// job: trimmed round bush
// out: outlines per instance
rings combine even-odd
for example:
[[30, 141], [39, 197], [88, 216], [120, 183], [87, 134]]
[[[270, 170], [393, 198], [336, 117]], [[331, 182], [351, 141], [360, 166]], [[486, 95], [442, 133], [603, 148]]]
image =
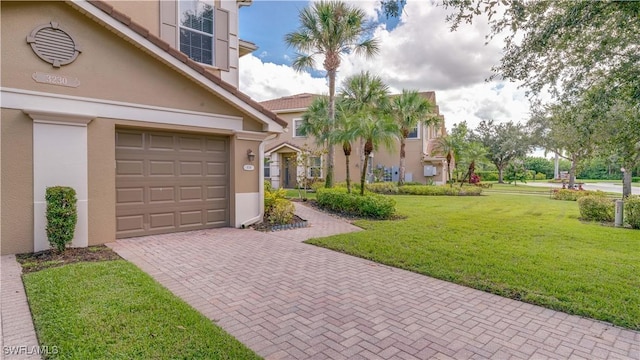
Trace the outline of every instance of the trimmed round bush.
[[387, 219], [391, 217], [395, 214], [395, 200], [389, 197], [383, 195], [371, 193], [366, 193], [362, 195], [354, 193], [347, 193], [346, 189], [342, 188], [336, 188], [328, 189], [318, 189], [316, 200], [319, 206], [328, 210], [354, 216], [359, 216], [377, 219]]
[[77, 219], [77, 202], [76, 191], [70, 187], [60, 186], [46, 187], [45, 197], [47, 205], [46, 210], [46, 218], [47, 220], [46, 231], [49, 243], [60, 252], [64, 251], [67, 244], [71, 242], [74, 236]]
[[633, 229], [640, 229], [640, 196], [628, 196], [624, 201], [624, 216], [625, 222], [629, 224]]
[[605, 197], [606, 193], [599, 191], [574, 190], [568, 189], [561, 189], [557, 190], [554, 190], [553, 199], [557, 200], [572, 201], [577, 201], [579, 198], [587, 196], [594, 196]]
[[581, 197], [577, 200], [579, 207], [581, 219], [591, 221], [612, 222], [614, 221], [615, 205], [611, 199], [601, 196], [588, 195]]

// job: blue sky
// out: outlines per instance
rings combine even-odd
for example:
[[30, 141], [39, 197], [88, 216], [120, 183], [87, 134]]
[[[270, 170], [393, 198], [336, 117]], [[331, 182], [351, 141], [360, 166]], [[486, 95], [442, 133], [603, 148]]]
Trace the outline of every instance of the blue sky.
[[[344, 56], [338, 73], [338, 86], [345, 77], [364, 71], [369, 71], [381, 77], [390, 86], [392, 93], [398, 93], [405, 89], [424, 91], [436, 91], [437, 103], [449, 129], [456, 123], [467, 121], [470, 127], [475, 128], [480, 121], [492, 119], [498, 122], [512, 121], [525, 122], [529, 115], [529, 105], [524, 90], [518, 88], [518, 84], [497, 81], [485, 82], [491, 74], [491, 67], [500, 61], [502, 45], [498, 40], [485, 45], [485, 36], [490, 28], [484, 21], [475, 21], [473, 25], [466, 25], [451, 33], [445, 19], [448, 12], [431, 1], [421, 0], [408, 0], [400, 19], [388, 20], [379, 16], [379, 0], [345, 0], [363, 9], [371, 21], [377, 24], [373, 35], [380, 41], [381, 52], [375, 59], [363, 59], [352, 54]], [[284, 44], [284, 35], [297, 29], [299, 10], [308, 5], [309, 1], [288, 1], [254, 0], [251, 6], [240, 8], [239, 34], [242, 39], [256, 43], [258, 50], [240, 59], [240, 89], [258, 101], [272, 99], [304, 92], [323, 94], [328, 92], [327, 83], [321, 68], [301, 73], [295, 71], [289, 66], [295, 52]]]
[[[240, 27], [239, 32], [240, 38], [248, 40], [257, 44], [259, 48], [254, 54], [264, 61], [280, 65], [290, 65], [292, 59], [295, 55], [295, 51], [287, 47], [284, 41], [284, 37], [288, 33], [296, 31], [298, 25], [297, 21], [299, 12], [309, 5], [309, 1], [290, 1], [254, 0], [251, 6], [240, 8]], [[376, 20], [377, 24], [384, 23], [389, 30], [395, 28], [400, 22], [400, 18], [388, 18], [384, 16]], [[314, 73], [314, 77], [322, 75]]]

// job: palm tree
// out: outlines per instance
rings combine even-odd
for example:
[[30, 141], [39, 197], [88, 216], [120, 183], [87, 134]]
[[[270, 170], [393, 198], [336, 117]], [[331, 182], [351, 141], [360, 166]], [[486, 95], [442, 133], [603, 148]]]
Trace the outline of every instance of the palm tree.
[[420, 124], [430, 125], [434, 125], [439, 122], [439, 118], [433, 115], [433, 104], [421, 95], [416, 90], [407, 90], [403, 89], [402, 94], [393, 98], [390, 105], [391, 115], [398, 125], [400, 136], [400, 156], [399, 175], [398, 186], [404, 185], [405, 179], [405, 172], [406, 154], [405, 150], [406, 144], [406, 140], [413, 129]]
[[442, 136], [437, 139], [434, 148], [434, 152], [439, 154], [446, 155], [447, 167], [447, 182], [449, 182], [452, 188], [453, 184], [451, 177], [451, 172], [450, 165], [452, 161], [455, 157], [458, 150], [458, 145], [457, 141], [454, 137], [450, 136]]
[[[323, 65], [329, 80], [329, 130], [331, 131], [335, 122], [335, 86], [337, 70], [341, 63], [341, 55], [353, 52], [370, 58], [379, 52], [379, 45], [377, 40], [370, 38], [361, 41], [367, 30], [364, 26], [365, 12], [360, 9], [340, 1], [319, 1], [302, 10], [299, 15], [300, 26], [297, 31], [288, 34], [284, 37], [287, 45], [296, 49], [298, 53], [292, 64], [293, 68], [299, 71], [309, 68], [314, 68], [316, 56], [324, 55]], [[329, 144], [326, 183], [326, 187], [332, 187], [334, 174], [334, 150], [332, 144]]]
[[389, 148], [393, 148], [393, 143], [397, 139], [398, 129], [397, 125], [389, 115], [388, 104], [388, 98], [389, 90], [387, 85], [378, 77], [367, 72], [363, 72], [345, 79], [340, 95], [344, 102], [350, 118], [355, 122], [351, 130], [351, 138], [360, 138], [364, 140], [364, 162], [361, 175], [361, 194], [364, 194], [369, 157], [373, 151], [383, 144]]
[[467, 176], [471, 182], [471, 176], [475, 173], [476, 161], [486, 160], [487, 150], [480, 142], [475, 141], [470, 143], [469, 143], [465, 150], [463, 155], [465, 159], [469, 164], [467, 173], [460, 184], [461, 188]]
[[352, 129], [354, 125], [352, 120], [346, 116], [346, 111], [344, 108], [344, 103], [338, 99], [336, 106], [336, 122], [333, 131], [329, 131], [328, 110], [328, 98], [324, 96], [315, 98], [311, 105], [307, 109], [302, 118], [301, 128], [299, 129], [301, 133], [311, 135], [315, 138], [317, 145], [338, 144], [342, 144], [346, 165], [346, 179], [348, 192], [351, 192], [350, 163], [350, 156], [352, 151], [351, 142], [355, 140]]

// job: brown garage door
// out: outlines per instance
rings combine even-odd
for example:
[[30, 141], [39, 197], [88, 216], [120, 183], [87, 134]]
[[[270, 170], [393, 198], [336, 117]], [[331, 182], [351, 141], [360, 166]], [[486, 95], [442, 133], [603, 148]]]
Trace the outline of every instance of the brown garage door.
[[228, 142], [226, 138], [184, 133], [117, 129], [116, 134], [116, 236], [120, 238], [228, 226], [229, 222], [229, 209]]

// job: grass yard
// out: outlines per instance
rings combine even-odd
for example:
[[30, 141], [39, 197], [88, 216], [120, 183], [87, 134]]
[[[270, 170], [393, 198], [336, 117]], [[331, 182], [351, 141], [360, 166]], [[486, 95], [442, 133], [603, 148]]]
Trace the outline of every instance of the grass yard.
[[501, 194], [478, 197], [441, 197], [395, 196], [399, 212], [408, 218], [395, 221], [357, 221], [357, 225], [363, 227], [366, 231], [310, 240], [309, 243], [482, 290], [573, 314], [606, 321], [631, 329], [640, 330], [640, 231], [604, 226], [594, 223], [581, 223], [577, 202], [551, 200], [547, 197]]
[[259, 359], [257, 355], [243, 345], [133, 265], [123, 260], [116, 261], [82, 262], [25, 274], [23, 278], [40, 345], [58, 348], [58, 354], [50, 354], [49, 358], [66, 359]]

